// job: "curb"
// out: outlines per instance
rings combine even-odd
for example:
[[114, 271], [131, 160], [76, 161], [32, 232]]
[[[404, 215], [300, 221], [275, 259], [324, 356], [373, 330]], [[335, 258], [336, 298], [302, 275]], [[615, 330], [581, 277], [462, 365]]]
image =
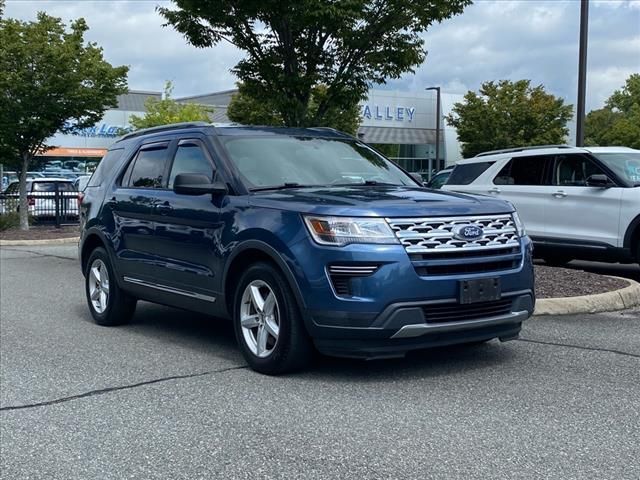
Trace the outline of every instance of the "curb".
[[79, 242], [79, 237], [69, 237], [67, 238], [52, 239], [36, 240], [4, 240], [0, 239], [0, 246], [26, 246], [49, 245], [56, 245], [71, 244]]
[[617, 277], [610, 277], [621, 279], [629, 283], [629, 286], [614, 291], [598, 294], [574, 297], [541, 299], [537, 300], [535, 309], [534, 316], [553, 315], [561, 315], [587, 313], [594, 313], [623, 310], [638, 306], [640, 306], [640, 283], [630, 279]]

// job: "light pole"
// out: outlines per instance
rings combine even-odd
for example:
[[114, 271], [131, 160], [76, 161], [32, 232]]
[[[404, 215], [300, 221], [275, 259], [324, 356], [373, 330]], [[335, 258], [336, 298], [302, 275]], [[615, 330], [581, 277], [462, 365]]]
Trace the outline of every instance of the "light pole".
[[586, 81], [587, 57], [588, 25], [588, 12], [589, 0], [581, 0], [580, 25], [579, 50], [578, 85], [577, 112], [576, 133], [576, 146], [580, 147], [584, 146], [584, 133], [585, 111]]
[[[439, 86], [437, 87], [429, 87], [424, 90], [435, 90], [437, 98], [436, 103], [436, 154], [435, 152], [436, 160], [436, 168], [439, 169], [440, 145], [440, 121], [441, 99], [441, 90]], [[429, 179], [431, 179], [432, 166], [430, 164], [429, 173]]]

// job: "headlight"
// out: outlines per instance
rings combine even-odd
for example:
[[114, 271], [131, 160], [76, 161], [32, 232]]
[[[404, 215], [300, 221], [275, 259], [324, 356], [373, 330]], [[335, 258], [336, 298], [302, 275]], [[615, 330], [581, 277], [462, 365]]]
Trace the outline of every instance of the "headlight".
[[384, 219], [380, 218], [327, 217], [311, 216], [304, 216], [304, 220], [311, 235], [316, 242], [323, 245], [328, 245], [341, 246], [353, 243], [386, 244], [393, 244], [398, 242], [393, 232]]
[[518, 235], [518, 236], [522, 237], [526, 235], [526, 231], [524, 223], [521, 220], [517, 212], [513, 212], [512, 215], [513, 219]]

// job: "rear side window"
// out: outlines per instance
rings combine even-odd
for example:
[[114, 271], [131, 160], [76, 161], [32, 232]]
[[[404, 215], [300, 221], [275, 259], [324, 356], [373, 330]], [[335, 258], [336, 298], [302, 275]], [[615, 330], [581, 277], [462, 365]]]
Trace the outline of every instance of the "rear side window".
[[70, 182], [34, 182], [32, 192], [56, 192], [56, 184], [58, 184], [58, 191], [75, 191], [74, 185]]
[[533, 186], [546, 184], [545, 177], [546, 167], [551, 157], [545, 156], [529, 156], [513, 158], [505, 165], [494, 179], [493, 183], [497, 185], [526, 185]]
[[163, 176], [166, 168], [168, 148], [166, 143], [142, 147], [133, 162], [129, 166], [125, 174], [124, 179], [126, 186], [136, 188], [162, 188], [163, 184]]
[[96, 169], [91, 177], [87, 186], [92, 187], [100, 186], [104, 180], [109, 174], [122, 156], [124, 149], [119, 149], [109, 150], [99, 163]]
[[469, 185], [490, 167], [495, 162], [478, 162], [477, 163], [457, 164], [446, 182], [447, 185]]

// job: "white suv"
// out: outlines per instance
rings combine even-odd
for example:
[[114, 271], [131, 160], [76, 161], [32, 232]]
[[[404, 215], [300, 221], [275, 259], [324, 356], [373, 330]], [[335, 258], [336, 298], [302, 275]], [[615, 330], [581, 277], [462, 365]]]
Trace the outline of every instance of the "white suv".
[[543, 147], [527, 147], [482, 153], [475, 157], [458, 162], [443, 189], [467, 193], [491, 195], [510, 201], [515, 205], [536, 247], [536, 255], [553, 264], [563, 264], [575, 258], [627, 262], [640, 262], [640, 151], [624, 147], [592, 147], [547, 146]]

